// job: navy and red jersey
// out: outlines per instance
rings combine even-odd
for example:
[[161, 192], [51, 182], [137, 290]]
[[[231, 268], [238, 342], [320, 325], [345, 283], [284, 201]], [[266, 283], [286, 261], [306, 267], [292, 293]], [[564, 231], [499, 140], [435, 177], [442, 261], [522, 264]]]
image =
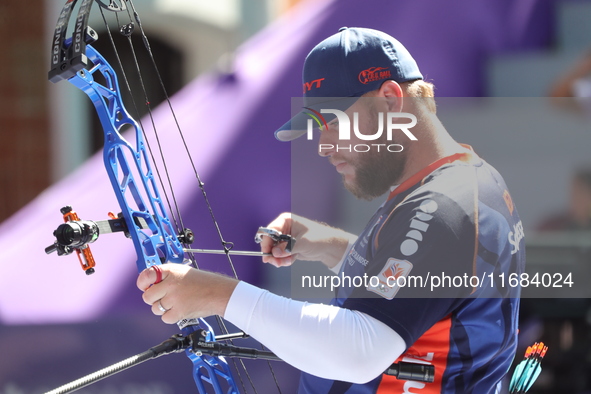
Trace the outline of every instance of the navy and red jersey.
[[431, 383], [399, 380], [385, 374], [364, 385], [323, 379], [307, 374], [302, 374], [299, 393], [455, 393], [495, 393], [513, 361], [516, 345], [520, 288], [513, 280], [509, 285], [508, 276], [522, 274], [525, 264], [522, 225], [503, 179], [495, 169], [472, 152], [465, 152], [441, 159], [416, 174], [395, 189], [369, 222], [352, 247], [341, 268], [340, 276], [372, 278], [361, 287], [358, 281], [338, 289], [333, 304], [368, 314], [389, 326], [401, 336], [407, 345], [406, 351], [394, 362], [402, 361], [435, 365], [435, 381]]

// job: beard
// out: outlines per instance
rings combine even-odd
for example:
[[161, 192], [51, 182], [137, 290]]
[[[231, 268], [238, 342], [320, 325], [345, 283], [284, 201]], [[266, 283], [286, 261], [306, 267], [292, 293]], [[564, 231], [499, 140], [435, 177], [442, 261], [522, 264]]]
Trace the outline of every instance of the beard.
[[[386, 132], [376, 142], [385, 145], [376, 152], [370, 151], [359, 154], [355, 160], [350, 162], [355, 168], [355, 176], [353, 182], [346, 182], [344, 174], [342, 177], [343, 183], [346, 189], [359, 199], [372, 200], [386, 193], [390, 188], [398, 183], [404, 172], [407, 159], [407, 155], [406, 151], [396, 152], [389, 152], [386, 148], [387, 145], [403, 142], [395, 138], [391, 141], [387, 140]], [[378, 130], [378, 112], [372, 102], [370, 102], [369, 111], [371, 115], [370, 119], [369, 130]]]
[[404, 172], [406, 161], [406, 152], [388, 152], [385, 148], [379, 152], [363, 154], [354, 162], [350, 162], [355, 168], [355, 176], [353, 182], [346, 182], [344, 174], [342, 175], [344, 187], [358, 199], [372, 200], [386, 193], [390, 188], [398, 183]]

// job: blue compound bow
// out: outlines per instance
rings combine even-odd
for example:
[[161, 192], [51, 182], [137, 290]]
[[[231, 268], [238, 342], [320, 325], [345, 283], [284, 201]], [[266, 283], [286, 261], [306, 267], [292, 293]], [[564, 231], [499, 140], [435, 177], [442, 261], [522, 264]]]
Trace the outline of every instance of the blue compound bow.
[[[94, 1], [98, 3], [107, 24], [103, 10], [114, 12], [127, 11], [131, 20], [135, 19], [140, 29], [145, 45], [153, 61], [152, 54], [133, 3], [129, 0], [111, 1], [107, 4], [99, 0], [81, 0], [71, 36], [67, 36], [68, 24], [77, 0], [68, 0], [62, 10], [56, 26], [52, 43], [50, 81], [55, 83], [65, 79], [88, 95], [97, 111], [104, 133], [104, 162], [121, 210], [120, 216], [104, 222], [82, 221], [70, 207], [61, 208], [66, 222], [55, 231], [56, 242], [45, 250], [50, 253], [56, 250], [60, 256], [76, 251], [83, 269], [88, 274], [93, 274], [95, 264], [88, 244], [95, 241], [100, 233], [122, 231], [132, 239], [137, 255], [137, 265], [138, 271], [163, 263], [196, 263], [191, 255], [186, 259], [186, 251], [193, 238], [191, 231], [179, 227], [175, 217], [171, 220], [165, 207], [152, 167], [151, 153], [140, 124], [131, 117], [123, 104], [116, 73], [103, 56], [89, 44], [97, 40], [98, 35], [88, 24], [89, 15]], [[178, 352], [185, 349], [193, 365], [193, 375], [200, 392], [231, 393], [239, 392], [230, 368], [225, 359], [211, 354], [245, 357], [257, 356], [257, 351], [217, 343], [211, 327], [201, 319], [180, 322], [183, 334], [169, 341], [169, 348], [162, 353]], [[230, 254], [232, 244], [224, 241], [204, 191], [203, 184], [195, 171], [199, 183], [226, 254]], [[119, 132], [126, 126], [131, 126], [135, 131], [135, 146], [126, 141]], [[132, 22], [121, 27], [121, 33], [129, 37], [135, 28]], [[274, 358], [270, 352], [261, 352], [268, 358]], [[178, 214], [178, 222], [183, 223]], [[220, 326], [225, 328], [220, 318]]]

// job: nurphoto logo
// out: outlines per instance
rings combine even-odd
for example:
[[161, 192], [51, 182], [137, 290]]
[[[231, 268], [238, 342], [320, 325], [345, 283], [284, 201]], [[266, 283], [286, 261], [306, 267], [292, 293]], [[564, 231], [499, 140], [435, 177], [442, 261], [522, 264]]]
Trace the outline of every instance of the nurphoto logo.
[[[307, 120], [307, 139], [312, 141], [313, 137], [314, 123], [320, 128], [328, 129], [328, 124], [322, 114], [335, 114], [338, 125], [338, 141], [351, 141], [351, 130], [357, 139], [363, 141], [379, 141], [382, 143], [366, 143], [345, 145], [339, 144], [335, 145], [331, 144], [319, 144], [319, 151], [328, 150], [341, 150], [360, 152], [367, 152], [373, 149], [382, 150], [386, 150], [390, 152], [401, 152], [403, 148], [402, 144], [395, 143], [389, 144], [384, 142], [383, 136], [385, 131], [385, 141], [391, 143], [394, 132], [401, 132], [412, 141], [418, 140], [409, 129], [413, 128], [417, 123], [417, 119], [415, 115], [410, 113], [396, 112], [378, 113], [377, 130], [372, 134], [364, 134], [359, 129], [359, 116], [357, 112], [353, 112], [353, 122], [346, 113], [340, 110], [334, 109], [321, 109], [320, 112], [307, 108], [311, 112], [306, 112], [311, 118]], [[403, 121], [408, 119], [408, 123]], [[402, 119], [403, 123], [397, 123], [401, 121]]]

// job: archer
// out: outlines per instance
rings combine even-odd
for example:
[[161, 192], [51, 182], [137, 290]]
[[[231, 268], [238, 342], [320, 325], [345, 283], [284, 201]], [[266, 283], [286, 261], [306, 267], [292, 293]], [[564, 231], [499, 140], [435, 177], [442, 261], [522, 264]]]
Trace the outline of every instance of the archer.
[[[323, 81], [305, 92], [305, 108], [275, 133], [278, 140], [289, 141], [306, 133], [307, 109], [337, 108], [348, 115], [359, 113], [359, 127], [366, 134], [378, 129], [375, 114], [389, 112], [413, 114], [419, 120], [413, 130], [417, 140], [410, 143], [394, 133], [391, 140], [406, 147], [401, 152], [324, 149], [319, 153], [335, 166], [346, 188], [358, 198], [370, 200], [389, 192], [388, 196], [359, 237], [286, 212], [267, 226], [297, 239], [291, 254], [268, 238], [262, 241], [263, 261], [282, 268], [298, 260], [320, 260], [334, 272], [352, 276], [374, 276], [382, 281], [364, 287], [340, 286], [330, 305], [310, 304], [281, 297], [241, 281], [179, 265], [161, 265], [161, 281], [157, 281], [157, 271], [149, 268], [141, 273], [136, 284], [144, 291], [143, 300], [169, 325], [180, 320], [218, 314], [243, 329], [284, 360], [303, 371], [298, 392], [333, 393], [375, 392], [386, 388], [388, 392], [455, 393], [496, 393], [515, 353], [520, 288], [439, 288], [432, 292], [427, 289], [394, 286], [387, 279], [444, 272], [451, 276], [480, 275], [490, 270], [523, 272], [525, 261], [524, 248], [513, 248], [509, 232], [521, 222], [500, 174], [469, 148], [454, 141], [436, 115], [432, 84], [425, 82], [411, 54], [396, 39], [376, 30], [346, 27], [316, 46], [305, 60], [303, 81]], [[396, 380], [382, 373], [392, 362], [401, 360], [436, 365], [435, 382], [429, 383]], [[330, 123], [320, 131], [319, 145], [339, 147], [339, 128]], [[376, 67], [390, 71], [381, 78], [358, 78]], [[347, 143], [362, 141], [355, 135]], [[334, 101], [317, 100], [334, 96]]]

